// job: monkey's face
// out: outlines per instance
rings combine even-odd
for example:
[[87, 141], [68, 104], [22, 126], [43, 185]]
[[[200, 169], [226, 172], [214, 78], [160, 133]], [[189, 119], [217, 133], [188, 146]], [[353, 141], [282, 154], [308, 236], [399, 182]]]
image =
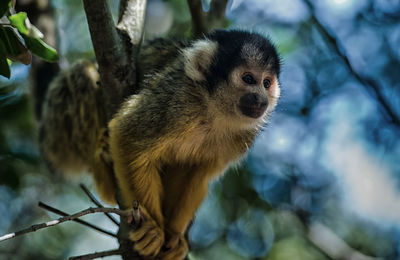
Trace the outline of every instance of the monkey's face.
[[265, 70], [255, 67], [242, 66], [233, 71], [230, 87], [234, 88], [232, 92], [236, 92], [238, 96], [235, 97], [237, 101], [236, 102], [237, 112], [246, 117], [257, 119], [267, 114], [267, 111], [271, 111], [275, 107], [280, 94], [279, 84], [276, 76], [268, 70]]
[[[218, 115], [216, 118], [229, 122], [228, 124], [235, 128], [250, 128], [261, 125], [264, 123], [270, 113], [274, 110], [280, 95], [280, 89], [278, 80], [280, 71], [280, 61], [279, 56], [275, 48], [268, 39], [256, 33], [240, 31], [231, 31], [217, 30], [208, 37], [214, 42], [213, 48], [207, 48], [213, 50], [210, 60], [210, 66], [203, 66], [209, 70], [207, 80], [211, 89], [211, 99], [213, 104], [211, 110], [216, 106]], [[205, 57], [207, 53], [203, 53], [202, 57]]]
[[220, 125], [235, 129], [240, 128], [251, 128], [263, 124], [268, 116], [276, 106], [280, 93], [278, 78], [280, 70], [280, 61], [279, 56], [275, 48], [268, 39], [256, 33], [241, 31], [234, 31], [217, 30], [203, 40], [198, 40], [183, 51], [184, 57], [185, 74], [191, 79], [207, 89], [207, 99], [208, 114]]
[[228, 79], [217, 88], [214, 94], [214, 102], [217, 103], [218, 110], [224, 115], [225, 119], [242, 128], [250, 128], [256, 125], [264, 124], [270, 113], [274, 110], [280, 95], [280, 89], [277, 75], [272, 70], [267, 67], [262, 67], [255, 65], [241, 65], [233, 70]]

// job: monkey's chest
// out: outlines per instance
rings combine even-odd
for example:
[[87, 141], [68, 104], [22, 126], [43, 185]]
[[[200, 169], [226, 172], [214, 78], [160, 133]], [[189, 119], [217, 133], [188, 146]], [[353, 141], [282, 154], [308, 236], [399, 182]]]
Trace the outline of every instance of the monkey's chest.
[[[247, 148], [250, 144], [246, 143], [246, 139], [233, 137], [221, 136], [217, 136], [205, 133], [193, 133], [185, 135], [177, 136], [170, 144], [170, 148], [168, 152], [171, 157], [172, 161], [175, 161], [180, 164], [211, 164], [226, 165], [233, 161], [238, 159], [246, 152]], [[248, 139], [247, 142], [251, 142]]]

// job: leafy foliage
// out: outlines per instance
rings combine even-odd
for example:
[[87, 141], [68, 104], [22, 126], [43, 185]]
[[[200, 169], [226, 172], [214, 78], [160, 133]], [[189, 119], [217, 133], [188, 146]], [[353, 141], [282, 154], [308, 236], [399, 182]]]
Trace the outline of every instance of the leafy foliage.
[[0, 15], [1, 19], [0, 28], [0, 75], [10, 78], [10, 61], [19, 62], [27, 65], [31, 63], [31, 53], [49, 62], [54, 62], [58, 60], [58, 54], [56, 50], [40, 39], [44, 36], [35, 26], [31, 24], [25, 12], [20, 12], [12, 15], [13, 7], [14, 7], [11, 0], [6, 1], [2, 1], [0, 8]]

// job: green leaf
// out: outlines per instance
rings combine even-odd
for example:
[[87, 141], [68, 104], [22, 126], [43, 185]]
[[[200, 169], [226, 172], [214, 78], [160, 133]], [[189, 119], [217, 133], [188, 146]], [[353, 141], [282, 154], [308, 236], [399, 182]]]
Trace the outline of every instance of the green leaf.
[[[34, 38], [38, 38], [42, 39], [44, 36], [42, 32], [36, 27], [29, 22], [29, 25], [27, 26], [29, 30], [29, 34], [28, 34], [29, 36]], [[29, 21], [28, 19], [27, 21]]]
[[9, 8], [11, 0], [1, 0], [0, 5], [0, 18], [5, 15], [5, 14]]
[[52, 62], [56, 62], [59, 58], [57, 51], [53, 48], [48, 45], [40, 39], [24, 35], [21, 36], [25, 39], [25, 43], [28, 49], [34, 54], [47, 61]]
[[5, 44], [3, 40], [4, 39], [0, 37], [0, 54], [1, 54], [5, 55], [7, 52], [7, 48], [6, 50]]
[[0, 53], [0, 75], [1, 75], [5, 77], [10, 78], [10, 69], [8, 64], [7, 59], [3, 53]]
[[26, 65], [30, 64], [31, 60], [31, 55], [27, 49], [22, 43], [12, 28], [0, 26], [0, 40], [2, 43], [2, 53], [8, 58], [14, 61], [17, 61], [22, 63]]
[[27, 26], [26, 19], [27, 21], [27, 14], [24, 12], [19, 12], [19, 13], [12, 15], [8, 17], [12, 25], [22, 34], [28, 35], [29, 34], [29, 30]]
[[12, 28], [0, 26], [0, 41], [1, 39], [4, 44], [5, 48], [5, 54], [13, 55], [18, 55], [20, 51], [19, 50], [17, 41], [18, 42], [19, 41], [17, 36]]

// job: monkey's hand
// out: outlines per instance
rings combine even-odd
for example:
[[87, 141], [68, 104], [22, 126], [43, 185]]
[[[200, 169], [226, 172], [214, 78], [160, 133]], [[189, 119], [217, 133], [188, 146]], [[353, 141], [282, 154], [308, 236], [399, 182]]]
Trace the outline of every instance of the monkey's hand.
[[161, 248], [164, 243], [164, 232], [163, 230], [150, 215], [144, 207], [140, 205], [139, 207], [141, 218], [139, 227], [135, 230], [129, 233], [129, 237], [134, 243], [134, 250], [143, 256], [155, 257], [159, 253]]
[[167, 240], [163, 247], [162, 251], [159, 255], [158, 257], [162, 260], [181, 260], [185, 258], [188, 252], [188, 246], [186, 240], [182, 234], [170, 233], [167, 236]]

